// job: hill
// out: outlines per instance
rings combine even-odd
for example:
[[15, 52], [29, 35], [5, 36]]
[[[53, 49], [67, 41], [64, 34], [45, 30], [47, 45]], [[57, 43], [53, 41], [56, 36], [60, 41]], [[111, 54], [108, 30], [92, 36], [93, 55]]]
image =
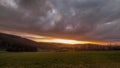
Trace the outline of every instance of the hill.
[[0, 34], [0, 48], [1, 50], [10, 51], [15, 52], [13, 51], [18, 52], [26, 52], [37, 51], [37, 47], [35, 47], [39, 45], [37, 43], [32, 41], [18, 36], [12, 35], [1, 33]]

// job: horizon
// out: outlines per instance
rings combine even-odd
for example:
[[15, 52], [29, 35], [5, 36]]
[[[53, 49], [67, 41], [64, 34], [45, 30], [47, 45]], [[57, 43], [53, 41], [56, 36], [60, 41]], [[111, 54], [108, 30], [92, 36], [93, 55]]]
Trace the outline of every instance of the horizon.
[[64, 39], [60, 38], [57, 38], [45, 36], [42, 36], [30, 34], [24, 34], [24, 33], [20, 35], [18, 34], [20, 33], [15, 33], [13, 34], [9, 32], [1, 32], [3, 33], [11, 35], [13, 35], [24, 38], [31, 40], [35, 42], [41, 43], [39, 42], [46, 43], [54, 43], [67, 44], [71, 45], [80, 44], [90, 44], [103, 45], [120, 45], [120, 43], [118, 42], [113, 43], [109, 42], [99, 42], [93, 41], [95, 42], [91, 41], [82, 41], [78, 40], [68, 39], [62, 38]]

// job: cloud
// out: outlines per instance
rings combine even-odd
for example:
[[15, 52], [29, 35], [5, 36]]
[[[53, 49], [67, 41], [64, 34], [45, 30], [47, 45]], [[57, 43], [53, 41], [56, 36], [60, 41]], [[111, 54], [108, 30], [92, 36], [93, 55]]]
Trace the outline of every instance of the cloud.
[[120, 41], [120, 25], [119, 21], [120, 17], [120, 1], [118, 0], [0, 0], [0, 29], [6, 31], [20, 32], [33, 34], [47, 36], [62, 38], [70, 38], [80, 40], [85, 40], [96, 41], [94, 40], [101, 41]]

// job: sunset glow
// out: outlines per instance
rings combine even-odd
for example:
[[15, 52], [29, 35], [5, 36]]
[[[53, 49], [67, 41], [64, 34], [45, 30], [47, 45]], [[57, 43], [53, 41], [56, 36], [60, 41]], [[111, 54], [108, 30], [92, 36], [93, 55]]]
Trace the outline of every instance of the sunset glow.
[[58, 39], [54, 39], [52, 40], [51, 41], [51, 42], [58, 43], [71, 44], [83, 44], [85, 42], [74, 41], [76, 40], [70, 40]]
[[70, 44], [86, 44], [91, 42], [81, 41], [74, 40], [64, 39], [39, 39], [34, 41], [40, 42], [44, 42], [57, 43]]

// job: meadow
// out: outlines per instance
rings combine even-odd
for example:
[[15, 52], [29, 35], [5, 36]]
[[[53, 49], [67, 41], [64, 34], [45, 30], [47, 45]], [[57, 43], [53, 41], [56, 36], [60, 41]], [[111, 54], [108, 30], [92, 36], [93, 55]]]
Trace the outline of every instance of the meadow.
[[120, 51], [82, 51], [78, 52], [22, 52], [24, 53], [18, 52], [0, 52], [0, 68], [120, 68]]

